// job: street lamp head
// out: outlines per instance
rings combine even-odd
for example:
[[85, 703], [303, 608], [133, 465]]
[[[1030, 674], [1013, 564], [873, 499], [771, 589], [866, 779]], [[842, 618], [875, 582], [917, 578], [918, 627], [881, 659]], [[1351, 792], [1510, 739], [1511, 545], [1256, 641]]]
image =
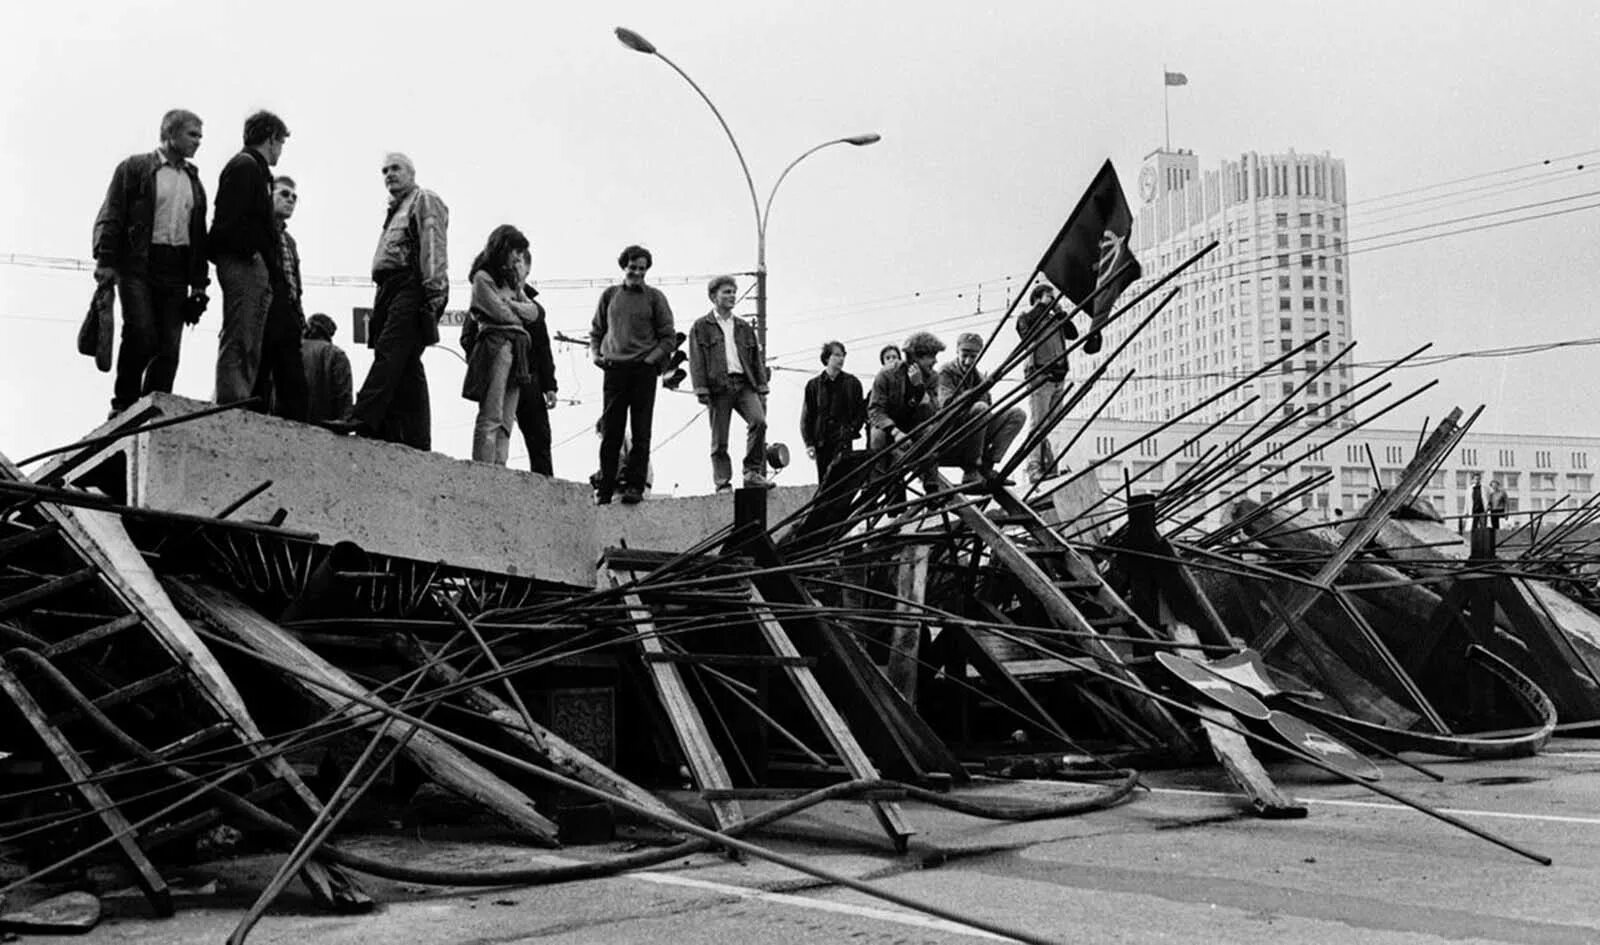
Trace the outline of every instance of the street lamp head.
[[656, 47], [640, 34], [624, 27], [617, 27], [614, 31], [617, 38], [623, 45], [637, 52], [648, 54], [656, 54]]
[[877, 133], [865, 133], [867, 134], [856, 135], [844, 138], [843, 141], [854, 146], [864, 146], [874, 144], [881, 140], [881, 135]]

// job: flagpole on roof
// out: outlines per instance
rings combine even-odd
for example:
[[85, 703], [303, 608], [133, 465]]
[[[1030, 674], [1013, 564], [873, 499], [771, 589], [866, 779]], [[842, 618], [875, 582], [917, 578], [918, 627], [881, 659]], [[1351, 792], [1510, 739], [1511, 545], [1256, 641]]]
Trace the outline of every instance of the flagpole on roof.
[[1169, 106], [1170, 88], [1167, 78], [1168, 73], [1163, 63], [1163, 85], [1164, 131], [1164, 150], [1170, 151], [1170, 115]]

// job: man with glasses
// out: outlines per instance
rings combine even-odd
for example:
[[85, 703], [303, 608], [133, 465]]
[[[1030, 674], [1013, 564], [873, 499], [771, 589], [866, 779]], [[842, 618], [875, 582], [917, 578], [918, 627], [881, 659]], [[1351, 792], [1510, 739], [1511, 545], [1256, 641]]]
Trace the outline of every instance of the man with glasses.
[[301, 355], [301, 339], [305, 329], [299, 256], [296, 242], [285, 226], [297, 207], [297, 186], [292, 178], [282, 174], [273, 181], [273, 202], [280, 258], [280, 263], [271, 286], [272, 294], [262, 346], [260, 365], [253, 392], [273, 415], [301, 422], [307, 419], [307, 389]]
[[431, 406], [422, 356], [425, 349], [439, 340], [438, 323], [448, 300], [447, 242], [448, 208], [437, 195], [416, 185], [414, 163], [405, 154], [391, 153], [385, 158], [381, 173], [390, 196], [388, 213], [371, 268], [377, 288], [366, 341], [374, 351], [374, 361], [356, 399], [351, 419], [326, 425], [332, 429], [408, 445], [421, 450], [431, 450]]
[[[614, 493], [620, 490], [622, 503], [632, 505], [642, 501], [649, 466], [653, 413], [659, 368], [677, 345], [672, 311], [663, 293], [644, 282], [654, 260], [651, 252], [639, 245], [629, 245], [618, 256], [618, 264], [624, 273], [622, 284], [609, 287], [601, 294], [591, 325], [590, 344], [592, 361], [604, 371], [599, 470], [595, 483], [597, 504], [610, 504]], [[631, 446], [626, 467], [619, 470], [619, 457], [625, 434], [631, 425]]]

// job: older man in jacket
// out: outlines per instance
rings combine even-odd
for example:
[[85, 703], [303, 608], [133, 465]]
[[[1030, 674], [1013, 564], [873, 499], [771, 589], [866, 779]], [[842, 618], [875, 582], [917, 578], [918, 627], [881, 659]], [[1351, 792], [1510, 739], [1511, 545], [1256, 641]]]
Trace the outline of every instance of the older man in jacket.
[[206, 289], [209, 284], [206, 221], [206, 193], [191, 159], [202, 142], [202, 120], [190, 110], [172, 109], [163, 116], [160, 126], [160, 145], [155, 151], [132, 155], [117, 165], [93, 226], [93, 251], [96, 263], [95, 278], [102, 285], [115, 282], [122, 303], [123, 324], [111, 405], [113, 415], [140, 397], [151, 392], [171, 392], [179, 362], [183, 325], [196, 323], [207, 302]]
[[768, 391], [768, 372], [753, 326], [732, 314], [738, 295], [736, 279], [726, 274], [713, 278], [706, 287], [714, 308], [694, 322], [688, 337], [690, 376], [699, 403], [707, 406], [711, 431], [711, 457], [714, 485], [718, 493], [732, 490], [732, 466], [728, 448], [731, 414], [737, 412], [746, 425], [746, 446], [742, 464], [744, 487], [771, 488], [765, 473], [766, 428], [765, 397]]

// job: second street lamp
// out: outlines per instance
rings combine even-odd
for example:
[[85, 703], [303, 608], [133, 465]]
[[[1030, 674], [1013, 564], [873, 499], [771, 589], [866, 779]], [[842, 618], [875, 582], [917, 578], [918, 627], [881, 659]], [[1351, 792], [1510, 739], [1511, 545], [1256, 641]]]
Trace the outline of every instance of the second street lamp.
[[867, 133], [834, 139], [818, 144], [803, 152], [786, 166], [770, 190], [764, 206], [759, 202], [752, 175], [736, 139], [719, 110], [694, 80], [638, 32], [618, 26], [614, 31], [618, 41], [631, 50], [656, 57], [668, 65], [690, 85], [716, 117], [736, 155], [750, 196], [757, 230], [756, 305], [756, 329], [763, 357], [767, 357], [767, 293], [766, 232], [772, 201], [780, 185], [793, 168], [810, 155], [832, 145], [847, 144], [859, 147], [873, 144], [882, 139], [878, 133]]

